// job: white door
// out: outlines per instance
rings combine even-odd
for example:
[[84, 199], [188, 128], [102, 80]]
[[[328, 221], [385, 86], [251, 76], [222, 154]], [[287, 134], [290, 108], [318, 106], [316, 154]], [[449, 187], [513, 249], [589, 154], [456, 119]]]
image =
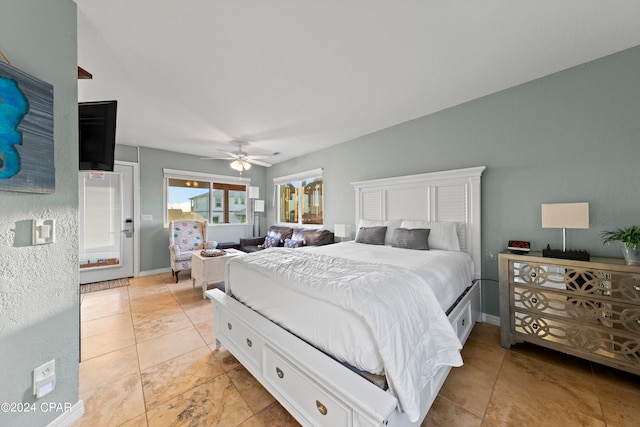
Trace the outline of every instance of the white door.
[[80, 283], [84, 284], [134, 276], [134, 234], [138, 231], [134, 229], [135, 223], [134, 218], [134, 164], [115, 163], [114, 172], [88, 171], [79, 171], [79, 217]]

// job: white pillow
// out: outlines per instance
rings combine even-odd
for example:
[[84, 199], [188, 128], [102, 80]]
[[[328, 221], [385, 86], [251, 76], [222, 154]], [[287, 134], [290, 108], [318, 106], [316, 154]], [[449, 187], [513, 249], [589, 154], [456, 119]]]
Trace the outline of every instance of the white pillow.
[[[369, 227], [386, 226], [387, 228], [385, 236], [385, 245], [391, 245], [393, 244], [395, 229], [400, 227], [402, 221], [401, 219], [393, 220], [382, 221], [361, 219], [358, 225], [358, 233], [361, 227]], [[357, 232], [356, 237], [357, 239]]]
[[457, 223], [453, 222], [435, 222], [411, 220], [404, 220], [401, 224], [402, 228], [412, 229], [419, 228], [427, 228], [431, 230], [428, 237], [429, 248], [456, 251], [460, 251], [460, 246], [457, 234]]

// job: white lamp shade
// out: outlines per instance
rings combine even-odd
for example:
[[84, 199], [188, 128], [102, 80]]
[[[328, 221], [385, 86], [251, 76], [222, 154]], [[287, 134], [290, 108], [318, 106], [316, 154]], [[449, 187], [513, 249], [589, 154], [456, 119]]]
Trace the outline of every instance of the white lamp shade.
[[542, 204], [542, 228], [558, 228], [585, 229], [589, 228], [589, 202], [582, 202], [580, 203], [569, 203], [547, 204]]
[[350, 237], [350, 225], [346, 224], [335, 224], [334, 229], [334, 235], [341, 238]]
[[265, 211], [265, 201], [263, 200], [255, 200], [254, 203], [254, 212], [256, 213], [260, 213]]
[[249, 188], [248, 195], [249, 199], [258, 199], [259, 197], [259, 187], [250, 186]]

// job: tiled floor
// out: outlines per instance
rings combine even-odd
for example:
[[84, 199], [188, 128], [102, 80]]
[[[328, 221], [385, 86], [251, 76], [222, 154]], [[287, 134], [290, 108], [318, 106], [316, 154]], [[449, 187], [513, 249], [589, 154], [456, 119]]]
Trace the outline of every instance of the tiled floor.
[[[193, 289], [188, 274], [183, 274], [183, 278], [177, 285], [169, 274], [130, 279], [130, 286], [83, 295], [81, 306], [82, 318], [82, 361], [80, 365], [80, 398], [84, 400], [85, 415], [75, 426], [287, 426], [298, 424], [227, 351], [214, 352], [212, 304], [202, 299], [201, 288]], [[535, 346], [519, 345], [508, 351], [499, 346], [499, 328], [486, 324], [477, 324], [463, 351], [464, 367], [453, 369], [422, 426], [640, 426], [640, 377], [587, 362]]]

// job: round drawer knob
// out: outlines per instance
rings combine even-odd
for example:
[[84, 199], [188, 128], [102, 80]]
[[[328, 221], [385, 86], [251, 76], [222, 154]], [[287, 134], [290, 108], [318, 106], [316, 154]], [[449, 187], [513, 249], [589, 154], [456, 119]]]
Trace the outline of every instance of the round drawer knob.
[[284, 373], [283, 372], [280, 368], [276, 367], [276, 372], [278, 377], [282, 379], [284, 377]]
[[326, 415], [328, 411], [327, 410], [326, 406], [320, 402], [321, 401], [316, 400], [316, 406], [321, 415]]
[[534, 297], [534, 298], [531, 299], [531, 301], [534, 305], [535, 304], [538, 302], [538, 299]]
[[247, 337], [246, 342], [248, 346], [248, 347], [252, 347], [252, 341], [248, 338]]
[[539, 328], [538, 324], [534, 324], [536, 323], [532, 324], [532, 328], [535, 330], [537, 330]]
[[232, 328], [232, 324], [228, 322], [227, 325], [228, 329], [231, 330]]
[[637, 284], [633, 286], [634, 290], [638, 291], [639, 293], [640, 291], [640, 284]]
[[529, 275], [533, 278], [537, 277], [537, 274], [534, 272], [533, 272]]

